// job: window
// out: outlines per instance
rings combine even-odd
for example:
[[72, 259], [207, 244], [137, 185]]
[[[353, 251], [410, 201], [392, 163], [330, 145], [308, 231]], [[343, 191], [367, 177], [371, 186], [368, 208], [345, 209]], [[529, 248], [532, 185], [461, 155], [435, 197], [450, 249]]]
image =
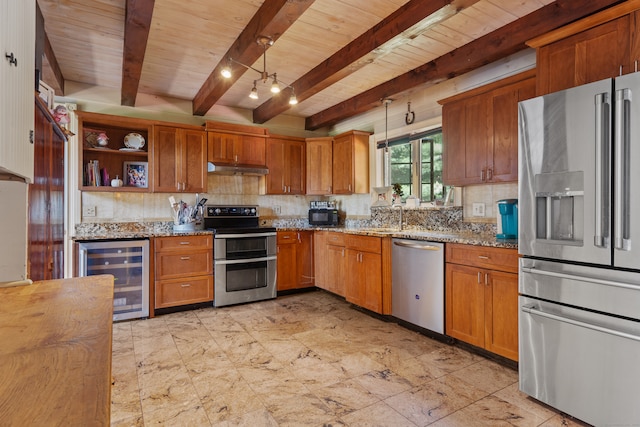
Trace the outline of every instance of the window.
[[[441, 128], [410, 136], [399, 137], [389, 141], [390, 169], [390, 184], [400, 183], [403, 192], [402, 201], [410, 195], [414, 195], [422, 201], [431, 201], [444, 198], [446, 189], [442, 181], [442, 132]], [[385, 143], [380, 141], [377, 148], [384, 149]]]

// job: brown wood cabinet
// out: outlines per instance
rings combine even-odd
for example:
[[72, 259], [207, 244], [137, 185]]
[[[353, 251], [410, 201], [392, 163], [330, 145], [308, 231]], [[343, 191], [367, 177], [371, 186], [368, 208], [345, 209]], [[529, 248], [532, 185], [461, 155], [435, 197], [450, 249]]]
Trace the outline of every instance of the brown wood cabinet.
[[346, 269], [345, 298], [350, 302], [378, 313], [382, 313], [383, 296], [382, 257], [382, 239], [378, 237], [350, 235], [345, 235], [346, 255]]
[[154, 252], [155, 308], [165, 308], [204, 302], [213, 301], [213, 235], [192, 235], [190, 236], [182, 236], [160, 237], [154, 239]]
[[[146, 176], [146, 182], [141, 186], [136, 186], [129, 182], [124, 166], [124, 162], [146, 162], [148, 167], [147, 171], [149, 175], [153, 169], [153, 165], [148, 153], [152, 143], [154, 121], [78, 111], [80, 168], [79, 173], [79, 190], [88, 191], [149, 192], [154, 187], [150, 176]], [[125, 136], [130, 133], [139, 133], [145, 140], [145, 146], [140, 150], [127, 150], [124, 144]], [[100, 182], [94, 177], [88, 166], [90, 162], [97, 165], [96, 168], [102, 180], [102, 171], [106, 170], [110, 180]], [[108, 146], [98, 146], [96, 138], [100, 132], [105, 132], [108, 138]], [[110, 181], [118, 175], [124, 182], [124, 186], [115, 188], [110, 186]]]
[[332, 193], [333, 185], [332, 171], [333, 169], [333, 161], [332, 157], [333, 149], [333, 137], [321, 137], [319, 138], [306, 138], [306, 194], [311, 195], [327, 195]]
[[[542, 95], [635, 71], [635, 61], [640, 59], [638, 40], [638, 11], [590, 28], [585, 28], [585, 24], [569, 26], [528, 42], [530, 46], [537, 48], [537, 94]], [[591, 18], [591, 22], [600, 22], [598, 18]]]
[[443, 181], [449, 185], [467, 185], [485, 183], [518, 181], [518, 118], [517, 103], [535, 96], [535, 71], [528, 71], [481, 88], [440, 101], [443, 105]]
[[315, 233], [314, 257], [316, 286], [343, 297], [345, 296], [345, 282], [346, 252], [344, 238], [344, 233], [323, 231], [319, 231]]
[[153, 161], [153, 191], [158, 192], [181, 192], [198, 193], [207, 191], [207, 174], [206, 170], [207, 150], [206, 136], [204, 130], [200, 127], [178, 127], [155, 125], [154, 130]]
[[29, 185], [28, 222], [28, 277], [33, 281], [42, 280], [58, 279], [64, 277], [64, 152], [66, 138], [58, 126], [54, 121], [47, 108], [40, 98], [35, 96], [34, 162], [34, 181]]
[[359, 131], [350, 131], [345, 133], [335, 136], [333, 141], [332, 168], [332, 176], [333, 194], [356, 194], [369, 193], [369, 139], [370, 133]]
[[269, 172], [265, 177], [266, 185], [266, 194], [289, 194], [300, 195], [305, 194], [305, 142], [303, 138], [271, 135], [267, 140], [266, 145], [266, 162]]
[[208, 161], [219, 164], [234, 165], [239, 164], [257, 166], [266, 166], [266, 140], [268, 136], [267, 129], [259, 127], [207, 121], [206, 123], [207, 139], [207, 155]]
[[513, 249], [494, 248], [459, 244], [446, 244], [446, 308], [445, 312], [446, 334], [460, 340], [516, 361], [518, 360], [518, 257], [517, 250]]
[[294, 289], [300, 289], [314, 286], [313, 243], [313, 231], [278, 231], [277, 236], [278, 265], [277, 268], [277, 287], [278, 291]]

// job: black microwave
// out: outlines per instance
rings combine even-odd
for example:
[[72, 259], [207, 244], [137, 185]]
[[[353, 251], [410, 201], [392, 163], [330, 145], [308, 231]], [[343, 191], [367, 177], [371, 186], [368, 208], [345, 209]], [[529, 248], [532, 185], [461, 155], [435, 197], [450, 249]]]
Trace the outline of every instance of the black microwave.
[[319, 208], [315, 208], [313, 209], [309, 209], [309, 224], [317, 226], [338, 226], [338, 218], [339, 218], [337, 209]]

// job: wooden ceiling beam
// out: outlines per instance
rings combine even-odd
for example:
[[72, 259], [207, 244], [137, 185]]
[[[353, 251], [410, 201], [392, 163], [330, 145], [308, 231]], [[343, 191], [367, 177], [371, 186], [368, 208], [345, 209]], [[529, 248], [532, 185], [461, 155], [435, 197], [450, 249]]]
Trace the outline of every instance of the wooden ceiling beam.
[[[444, 21], [464, 9], [475, 4], [478, 0], [411, 0], [324, 61], [290, 85], [294, 88], [297, 99], [300, 103], [367, 65], [373, 63], [375, 59], [388, 53], [383, 49], [380, 53], [375, 50], [397, 37], [403, 37], [402, 33], [419, 24], [419, 28], [414, 28], [415, 31], [424, 31], [428, 28]], [[253, 122], [261, 124], [286, 111], [291, 107], [288, 102], [292, 90], [288, 87], [281, 96], [271, 98], [253, 110]]]
[[228, 57], [241, 63], [250, 65], [260, 58], [264, 51], [262, 47], [256, 43], [258, 36], [263, 35], [271, 37], [274, 42], [304, 13], [315, 0], [265, 0], [254, 16], [219, 62], [201, 87], [193, 100], [193, 114], [202, 116], [206, 114], [209, 110], [248, 69], [241, 66], [236, 67], [231, 78], [226, 79], [221, 76], [221, 71], [227, 64]]
[[557, 0], [511, 23], [423, 65], [320, 112], [306, 118], [305, 129], [312, 130], [334, 125], [340, 121], [381, 106], [381, 99], [388, 98], [419, 86], [425, 88], [446, 80], [463, 74], [527, 48], [526, 41], [621, 2], [618, 0], [593, 0], [586, 2], [579, 0]]
[[151, 23], [155, 0], [126, 0], [124, 38], [121, 95], [121, 104], [127, 106], [135, 106], [145, 53], [150, 30]]
[[56, 84], [50, 84], [53, 88], [56, 93], [60, 95], [64, 95], [64, 78], [58, 62], [52, 48], [52, 47], [49, 39], [45, 31], [44, 36], [44, 54], [55, 83]]

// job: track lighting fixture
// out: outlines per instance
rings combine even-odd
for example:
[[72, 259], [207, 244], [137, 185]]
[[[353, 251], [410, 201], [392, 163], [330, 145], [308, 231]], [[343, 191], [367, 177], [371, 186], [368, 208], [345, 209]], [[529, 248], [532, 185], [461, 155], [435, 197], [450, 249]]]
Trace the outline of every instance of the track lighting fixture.
[[269, 46], [273, 45], [273, 38], [266, 36], [259, 36], [256, 41], [259, 45], [263, 47], [263, 69], [259, 70], [250, 66], [237, 61], [232, 58], [228, 58], [228, 63], [221, 71], [221, 75], [225, 78], [232, 78], [232, 64], [235, 63], [260, 74], [260, 79], [254, 80], [252, 89], [249, 94], [249, 97], [256, 100], [259, 99], [257, 86], [257, 82], [260, 81], [265, 84], [272, 79], [270, 89], [271, 93], [276, 94], [281, 93], [281, 85], [291, 88], [291, 94], [289, 100], [289, 105], [294, 105], [298, 103], [293, 87], [285, 83], [278, 81], [276, 72], [270, 74], [267, 70], [266, 63], [266, 51]]

